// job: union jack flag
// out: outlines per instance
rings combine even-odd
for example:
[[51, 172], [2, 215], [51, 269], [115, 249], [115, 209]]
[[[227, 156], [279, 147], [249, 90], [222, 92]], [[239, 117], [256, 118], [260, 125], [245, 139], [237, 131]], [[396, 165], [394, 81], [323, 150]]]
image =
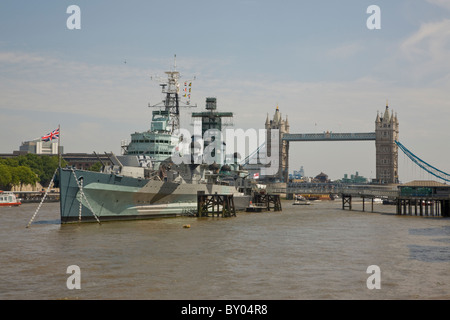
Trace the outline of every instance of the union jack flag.
[[41, 137], [42, 140], [45, 141], [51, 141], [51, 140], [59, 138], [59, 128], [58, 128], [54, 130], [50, 133]]

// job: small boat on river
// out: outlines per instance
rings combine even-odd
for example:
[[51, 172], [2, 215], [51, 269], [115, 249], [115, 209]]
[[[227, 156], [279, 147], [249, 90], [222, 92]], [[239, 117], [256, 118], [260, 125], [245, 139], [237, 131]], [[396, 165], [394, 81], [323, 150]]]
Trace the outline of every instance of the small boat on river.
[[21, 205], [21, 203], [20, 199], [18, 199], [14, 193], [9, 191], [0, 191], [0, 206], [4, 206], [8, 207], [13, 206], [17, 206]]
[[298, 196], [295, 196], [295, 199], [293, 205], [309, 205], [312, 203], [309, 201], [304, 197], [300, 195], [296, 195]]

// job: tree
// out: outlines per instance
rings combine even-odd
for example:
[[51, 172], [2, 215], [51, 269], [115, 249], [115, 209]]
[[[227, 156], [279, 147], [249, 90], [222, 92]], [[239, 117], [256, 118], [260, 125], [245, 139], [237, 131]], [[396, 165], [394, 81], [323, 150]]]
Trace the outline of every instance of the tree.
[[23, 166], [19, 166], [15, 167], [11, 167], [11, 173], [12, 177], [11, 181], [11, 185], [15, 186], [19, 186], [20, 184], [20, 190], [22, 190], [22, 185], [34, 184], [38, 181], [38, 177], [37, 176], [29, 167]]
[[[43, 156], [42, 159], [42, 169], [43, 173], [40, 176], [40, 183], [44, 186], [48, 186], [51, 180], [56, 169], [59, 165], [59, 158], [56, 156]], [[62, 166], [65, 166], [66, 162], [62, 158]]]
[[100, 172], [101, 168], [102, 168], [102, 164], [100, 162], [96, 162], [96, 163], [92, 165], [89, 169], [89, 171]]
[[10, 185], [12, 181], [12, 177], [10, 167], [4, 164], [0, 163], [0, 189], [5, 189]]
[[[39, 181], [42, 186], [48, 186], [56, 169], [59, 165], [59, 160], [58, 156], [28, 154], [26, 155], [22, 155], [12, 158], [0, 159], [0, 164], [1, 168], [0, 173], [0, 187], [4, 189], [9, 189], [13, 186], [21, 186], [25, 184], [34, 184]], [[60, 165], [65, 166], [67, 163], [63, 158]]]

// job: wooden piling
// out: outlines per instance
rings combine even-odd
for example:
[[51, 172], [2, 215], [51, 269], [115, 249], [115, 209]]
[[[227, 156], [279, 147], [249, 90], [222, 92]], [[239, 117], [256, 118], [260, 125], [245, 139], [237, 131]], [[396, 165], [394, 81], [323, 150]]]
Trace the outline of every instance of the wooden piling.
[[347, 209], [352, 210], [352, 196], [350, 195], [342, 194], [342, 209], [345, 210], [345, 208], [349, 208]]
[[442, 212], [442, 216], [445, 217], [450, 217], [450, 200], [442, 200], [441, 202]]
[[282, 211], [282, 209], [280, 195], [274, 194], [269, 194], [255, 193], [253, 196], [253, 203], [256, 205], [265, 205], [268, 212], [272, 209], [276, 212], [278, 211]]
[[449, 207], [450, 200], [445, 199], [425, 198], [414, 198], [402, 197], [397, 199], [397, 205], [396, 214], [401, 215], [429, 216], [436, 217], [440, 216], [445, 217], [450, 217], [450, 205]]
[[212, 217], [217, 216], [227, 217], [236, 216], [236, 212], [234, 203], [234, 199], [232, 194], [206, 194], [200, 191], [197, 195], [197, 217], [209, 217], [210, 212], [212, 215]]

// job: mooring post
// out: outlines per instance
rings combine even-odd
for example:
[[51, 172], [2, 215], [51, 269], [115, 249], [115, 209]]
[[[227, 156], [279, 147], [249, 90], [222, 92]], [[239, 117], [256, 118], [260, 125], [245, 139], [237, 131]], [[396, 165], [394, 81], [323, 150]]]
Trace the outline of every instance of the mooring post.
[[344, 211], [347, 206], [350, 209], [348, 210], [352, 210], [352, 202], [351, 204], [352, 196], [350, 195], [342, 194], [342, 208]]
[[[234, 199], [232, 194], [226, 194], [222, 195], [217, 193], [208, 195], [203, 192], [198, 192], [197, 197], [197, 217], [208, 217], [211, 209], [212, 217], [217, 216], [227, 217], [236, 216], [236, 213], [234, 205]], [[220, 211], [220, 206], [223, 208]]]
[[450, 200], [443, 200], [442, 203], [442, 216], [445, 217], [450, 217]]

